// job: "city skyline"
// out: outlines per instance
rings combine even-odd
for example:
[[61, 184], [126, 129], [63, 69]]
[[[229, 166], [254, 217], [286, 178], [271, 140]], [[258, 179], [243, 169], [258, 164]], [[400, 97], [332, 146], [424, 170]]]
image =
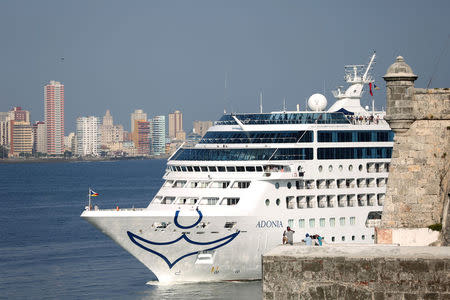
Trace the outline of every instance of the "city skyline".
[[[0, 74], [0, 102], [5, 110], [18, 106], [27, 107], [34, 121], [44, 120], [44, 112], [40, 104], [43, 86], [52, 79], [62, 82], [65, 86], [66, 132], [75, 132], [76, 117], [94, 114], [100, 117], [107, 108], [114, 113], [117, 122], [129, 130], [129, 114], [136, 109], [142, 109], [152, 116], [167, 115], [177, 109], [183, 111], [186, 129], [189, 133], [193, 120], [217, 120], [223, 112], [258, 112], [258, 94], [263, 91], [263, 108], [265, 112], [282, 109], [285, 97], [288, 109], [294, 110], [297, 103], [304, 110], [306, 98], [317, 92], [324, 93], [330, 104], [333, 99], [330, 91], [343, 84], [343, 66], [347, 64], [365, 64], [373, 50], [377, 50], [377, 63], [374, 70], [376, 84], [382, 88], [373, 94], [377, 109], [385, 105], [385, 88], [381, 76], [395, 57], [400, 54], [412, 65], [415, 73], [421, 74], [415, 85], [422, 87], [450, 86], [450, 54], [447, 48], [450, 22], [444, 13], [450, 9], [449, 1], [436, 1], [431, 4], [418, 1], [379, 1], [372, 6], [356, 1], [337, 3], [332, 1], [316, 3], [261, 1], [250, 1], [243, 3], [236, 1], [158, 2], [80, 1], [74, 2], [38, 1], [6, 1], [0, 3], [0, 34], [9, 46], [0, 48], [0, 62], [6, 71]], [[362, 101], [364, 105], [371, 104], [367, 91]]]

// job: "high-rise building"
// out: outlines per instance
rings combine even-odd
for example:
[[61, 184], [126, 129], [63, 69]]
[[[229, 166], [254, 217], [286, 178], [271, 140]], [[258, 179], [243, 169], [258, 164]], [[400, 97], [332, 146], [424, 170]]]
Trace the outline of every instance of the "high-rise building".
[[141, 109], [136, 109], [131, 115], [131, 131], [132, 135], [134, 133], [135, 125], [135, 121], [147, 121], [147, 114]]
[[99, 118], [94, 116], [90, 116], [88, 117], [81, 117], [77, 118], [77, 151], [77, 155], [84, 156], [99, 156], [100, 142]]
[[15, 157], [19, 156], [21, 154], [32, 154], [33, 140], [32, 130], [31, 126], [29, 122], [11, 120], [11, 137], [10, 150], [9, 155]]
[[135, 137], [133, 141], [138, 155], [149, 155], [150, 153], [150, 122], [146, 121], [135, 120], [135, 133], [134, 137]]
[[152, 136], [151, 143], [152, 141], [151, 153], [158, 156], [161, 155], [165, 155], [166, 153], [166, 127], [165, 116], [155, 116], [152, 120]]
[[182, 113], [178, 110], [177, 109], [174, 113], [170, 113], [169, 116], [169, 138], [171, 139], [184, 140], [186, 136], [184, 131], [183, 130], [183, 117]]
[[9, 112], [0, 112], [0, 145], [4, 146], [8, 148], [10, 144], [10, 134], [11, 130], [10, 127], [10, 123]]
[[64, 85], [57, 81], [51, 80], [49, 84], [46, 85], [44, 89], [45, 107], [45, 123], [47, 127], [47, 153], [51, 155], [62, 155], [64, 151]]
[[108, 148], [111, 148], [113, 144], [123, 142], [124, 138], [123, 130], [123, 126], [121, 125], [114, 125], [113, 122], [113, 118], [109, 110], [107, 110], [105, 115], [103, 118], [103, 122], [100, 128], [101, 136], [101, 146], [104, 146]]
[[207, 130], [213, 125], [212, 121], [194, 121], [193, 124], [193, 132], [201, 136], [202, 137], [206, 134]]
[[39, 121], [32, 125], [33, 133], [33, 150], [34, 152], [43, 153], [47, 153], [47, 135], [46, 126], [45, 122]]

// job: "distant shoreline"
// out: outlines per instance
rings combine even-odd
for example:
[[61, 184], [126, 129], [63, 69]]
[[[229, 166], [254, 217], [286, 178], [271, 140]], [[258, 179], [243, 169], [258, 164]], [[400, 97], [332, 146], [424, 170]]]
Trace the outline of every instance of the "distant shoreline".
[[167, 159], [167, 157], [147, 157], [141, 156], [143, 157], [120, 157], [114, 158], [116, 157], [96, 158], [62, 158], [58, 157], [54, 158], [14, 158], [0, 159], [0, 164], [13, 164], [34, 163], [52, 163], [75, 162], [88, 162], [111, 161], [134, 160], [144, 160], [163, 159]]

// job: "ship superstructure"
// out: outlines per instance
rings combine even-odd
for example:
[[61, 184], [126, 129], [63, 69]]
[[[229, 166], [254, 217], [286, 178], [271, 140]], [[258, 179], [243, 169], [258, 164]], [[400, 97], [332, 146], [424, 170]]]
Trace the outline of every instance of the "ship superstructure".
[[283, 231], [289, 226], [295, 231], [294, 239], [299, 242], [307, 233], [325, 236], [325, 243], [374, 243], [374, 226], [381, 216], [393, 143], [393, 133], [383, 118], [385, 112], [366, 111], [359, 103], [365, 83], [374, 82], [368, 74], [374, 60], [375, 54], [361, 77], [355, 68], [353, 75], [346, 77], [351, 86], [345, 92], [336, 92], [337, 102], [325, 112], [326, 99], [317, 93], [308, 100], [311, 111], [287, 111], [247, 114], [226, 114], [211, 127], [199, 143], [192, 147], [181, 147], [169, 158], [164, 176], [165, 182], [148, 206], [142, 209], [94, 210], [88, 207], [81, 216], [110, 237], [144, 264], [156, 275], [159, 281], [201, 281], [261, 279], [261, 254], [281, 243]]

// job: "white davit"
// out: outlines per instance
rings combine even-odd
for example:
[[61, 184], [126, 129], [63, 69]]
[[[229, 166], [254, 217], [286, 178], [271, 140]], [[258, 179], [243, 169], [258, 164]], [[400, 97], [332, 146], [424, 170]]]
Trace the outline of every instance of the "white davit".
[[81, 216], [129, 252], [145, 265], [163, 282], [189, 281], [248, 280], [261, 278], [261, 254], [282, 243], [283, 231], [289, 226], [294, 230], [294, 243], [302, 240], [306, 234], [323, 236], [325, 245], [336, 243], [374, 243], [374, 226], [380, 221], [383, 205], [393, 144], [393, 133], [383, 118], [385, 112], [365, 110], [359, 103], [365, 83], [373, 82], [369, 73], [374, 61], [374, 54], [367, 67], [348, 66], [346, 80], [350, 85], [346, 92], [335, 91], [337, 102], [325, 112], [326, 99], [322, 96], [312, 96], [311, 111], [287, 111], [267, 113], [225, 114], [208, 131], [197, 145], [181, 147], [169, 158], [164, 176], [165, 182], [146, 208], [112, 209], [92, 209], [88, 206]]

